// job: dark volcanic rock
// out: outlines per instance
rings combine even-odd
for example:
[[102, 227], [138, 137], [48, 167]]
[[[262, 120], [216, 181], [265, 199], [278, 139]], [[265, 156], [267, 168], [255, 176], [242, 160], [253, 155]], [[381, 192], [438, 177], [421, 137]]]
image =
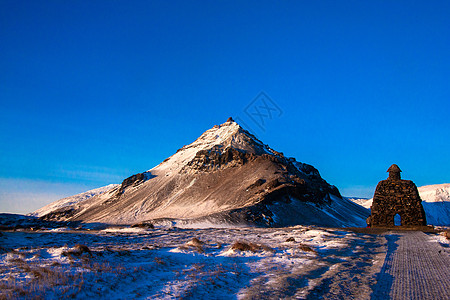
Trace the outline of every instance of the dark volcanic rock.
[[122, 183], [117, 193], [118, 196], [122, 195], [127, 188], [129, 187], [136, 186], [141, 184], [147, 180], [154, 177], [150, 173], [146, 172], [142, 172], [144, 173], [139, 173], [131, 176], [125, 179]]
[[150, 222], [142, 222], [135, 224], [131, 225], [132, 228], [139, 228], [154, 229], [154, 225]]
[[264, 179], [259, 179], [257, 180], [252, 184], [247, 187], [246, 190], [250, 190], [255, 188], [258, 187], [259, 187], [265, 183], [267, 181]]
[[279, 171], [275, 171], [278, 177], [266, 183], [266, 179], [260, 178], [253, 184], [247, 187], [246, 190], [251, 189], [257, 186], [261, 186], [266, 190], [260, 194], [260, 202], [269, 203], [276, 201], [283, 201], [288, 202], [291, 197], [304, 201], [319, 203], [329, 203], [330, 198], [326, 196], [330, 193], [338, 197], [342, 197], [336, 187], [330, 185], [324, 180], [320, 176], [319, 172], [312, 166], [305, 164], [296, 162], [295, 159], [285, 157], [281, 154], [280, 156], [266, 154], [266, 153], [260, 155], [241, 151], [231, 148], [223, 150], [218, 147], [211, 148], [213, 149], [199, 151], [195, 156], [182, 170], [185, 171], [210, 172], [229, 167], [237, 167], [253, 161], [257, 162], [265, 160], [274, 163]]
[[277, 187], [281, 184], [278, 178], [274, 179], [267, 183], [266, 188], [269, 189], [273, 190], [273, 189]]
[[40, 218], [40, 219], [48, 221], [63, 221], [68, 219], [73, 216], [76, 212], [77, 211], [73, 208], [62, 208], [64, 209], [57, 210], [49, 213], [41, 217]]
[[232, 166], [240, 166], [257, 158], [255, 154], [237, 150], [232, 148], [222, 149], [218, 146], [211, 149], [198, 151], [194, 158], [182, 169], [182, 171], [193, 170], [201, 171], [206, 172], [216, 170], [220, 168], [226, 167], [232, 164]]

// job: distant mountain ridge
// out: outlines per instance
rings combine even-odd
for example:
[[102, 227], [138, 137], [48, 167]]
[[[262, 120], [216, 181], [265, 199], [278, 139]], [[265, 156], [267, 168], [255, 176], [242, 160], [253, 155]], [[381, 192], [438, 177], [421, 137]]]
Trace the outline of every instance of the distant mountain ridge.
[[[432, 225], [449, 226], [450, 224], [450, 184], [437, 184], [435, 185], [430, 185], [418, 187], [419, 194], [422, 200], [423, 200], [422, 204], [424, 208], [428, 224]], [[353, 197], [349, 197], [348, 199], [359, 205], [363, 206], [365, 208], [370, 209], [373, 199], [369, 199]]]
[[66, 207], [70, 207], [80, 203], [94, 196], [96, 196], [115, 188], [119, 186], [119, 184], [109, 184], [109, 185], [91, 190], [75, 195], [60, 199], [45, 206], [27, 215], [37, 217], [41, 217], [53, 211], [66, 208]]
[[209, 129], [192, 143], [181, 148], [173, 155], [152, 169], [126, 178], [120, 185], [111, 186], [100, 193], [68, 205], [51, 205], [34, 212], [45, 219], [54, 220], [96, 222], [115, 224], [130, 224], [147, 221], [155, 222], [170, 222], [174, 220], [185, 223], [238, 224], [257, 226], [281, 226], [303, 224], [312, 224], [326, 226], [364, 226], [368, 211], [346, 199], [342, 198], [337, 188], [327, 183], [313, 166], [298, 162], [293, 158], [286, 157], [263, 143], [230, 118], [227, 122]]

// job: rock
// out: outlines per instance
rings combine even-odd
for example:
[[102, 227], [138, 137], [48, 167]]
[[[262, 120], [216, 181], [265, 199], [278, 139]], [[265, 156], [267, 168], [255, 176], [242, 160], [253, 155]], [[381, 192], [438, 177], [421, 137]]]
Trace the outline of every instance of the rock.
[[75, 209], [71, 208], [63, 208], [49, 213], [40, 217], [41, 220], [48, 221], [63, 221], [71, 217], [76, 213]]
[[275, 179], [267, 183], [266, 188], [269, 189], [273, 189], [279, 186], [280, 184], [278, 177], [277, 179]]
[[152, 223], [148, 222], [142, 222], [135, 224], [131, 225], [132, 228], [141, 228], [154, 229], [154, 225]]
[[246, 190], [250, 190], [254, 188], [258, 187], [262, 185], [267, 181], [263, 179], [259, 179], [257, 180], [252, 184], [246, 188]]
[[123, 194], [123, 193], [127, 187], [133, 186], [137, 186], [138, 185], [146, 180], [146, 176], [145, 173], [139, 173], [129, 177], [124, 180], [123, 181], [117, 193], [117, 195], [119, 195]]
[[200, 172], [207, 172], [216, 170], [221, 169], [227, 167], [231, 165], [235, 166], [239, 166], [243, 165], [248, 162], [256, 159], [256, 156], [252, 153], [242, 152], [232, 148], [228, 148], [223, 151], [218, 147], [214, 147], [213, 149], [208, 150], [204, 150], [198, 151], [194, 158], [182, 169], [182, 172], [185, 172], [194, 170]]

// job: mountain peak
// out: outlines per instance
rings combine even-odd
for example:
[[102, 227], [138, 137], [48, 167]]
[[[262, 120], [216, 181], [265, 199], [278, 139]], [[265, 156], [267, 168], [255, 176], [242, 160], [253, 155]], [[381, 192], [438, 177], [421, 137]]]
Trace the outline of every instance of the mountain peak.
[[225, 123], [213, 126], [211, 129], [207, 130], [191, 144], [184, 146], [173, 155], [156, 167], [148, 171], [155, 172], [159, 170], [164, 170], [164, 172], [176, 172], [180, 170], [190, 162], [201, 151], [213, 150], [216, 152], [218, 151], [222, 153], [231, 148], [238, 151], [256, 154], [260, 155], [265, 153], [268, 154], [275, 154], [276, 152], [264, 144], [253, 135], [244, 129], [230, 117]]

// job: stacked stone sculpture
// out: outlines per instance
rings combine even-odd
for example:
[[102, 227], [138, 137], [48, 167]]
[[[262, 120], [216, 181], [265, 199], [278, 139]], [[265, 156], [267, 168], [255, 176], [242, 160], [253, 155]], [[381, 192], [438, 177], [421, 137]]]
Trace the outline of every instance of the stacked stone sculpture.
[[416, 185], [411, 180], [402, 180], [400, 174], [401, 170], [395, 163], [388, 169], [389, 175], [388, 179], [380, 181], [377, 186], [375, 192], [371, 209], [371, 217], [368, 218], [368, 225], [372, 227], [395, 227], [394, 219], [396, 215], [400, 215], [401, 224], [397, 224], [403, 227], [426, 226], [426, 217]]

